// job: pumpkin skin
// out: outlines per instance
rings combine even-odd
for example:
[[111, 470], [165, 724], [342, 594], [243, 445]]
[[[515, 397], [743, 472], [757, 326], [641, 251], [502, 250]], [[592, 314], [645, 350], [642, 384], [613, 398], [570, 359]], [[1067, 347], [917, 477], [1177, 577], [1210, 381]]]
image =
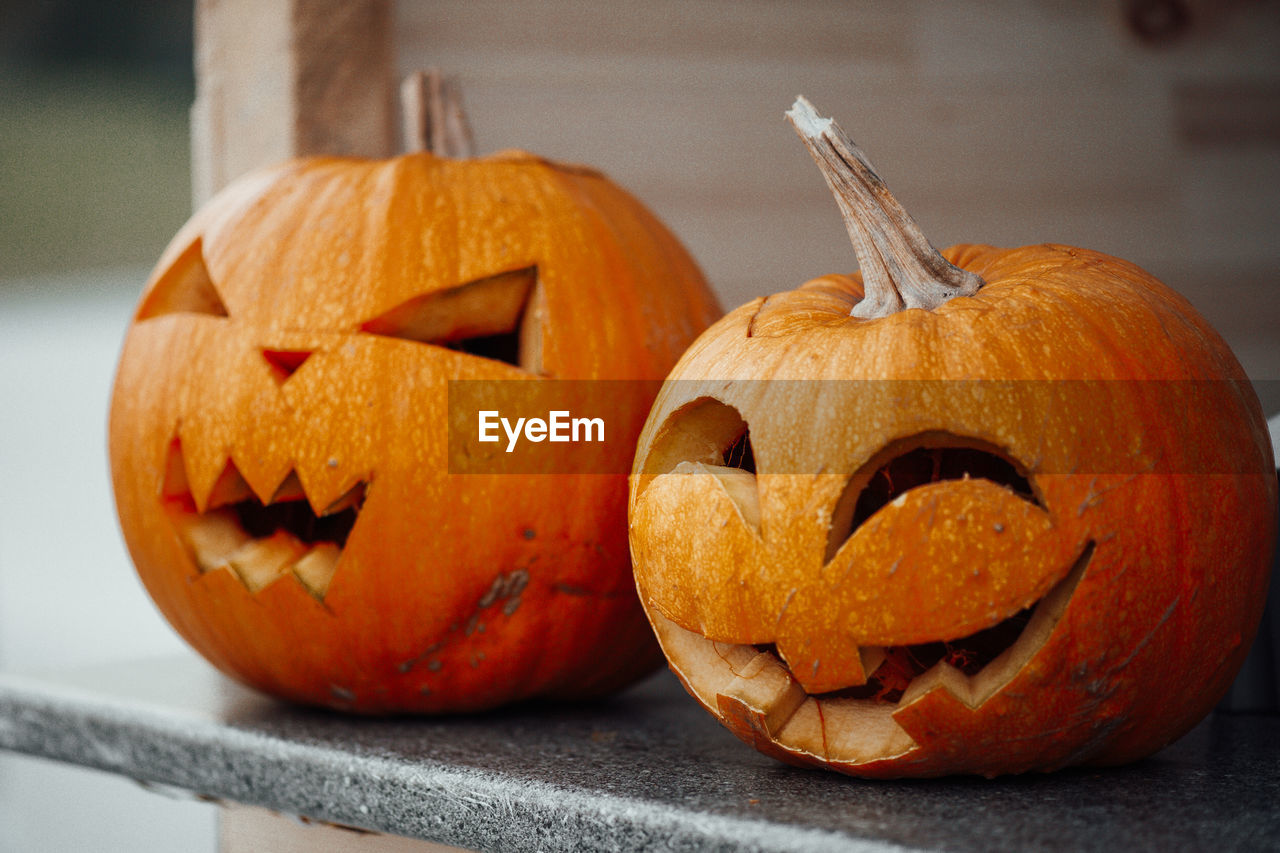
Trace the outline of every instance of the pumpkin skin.
[[[721, 313], [694, 262], [674, 237], [640, 203], [598, 173], [514, 152], [458, 161], [420, 152], [387, 161], [317, 158], [291, 162], [244, 178], [213, 199], [173, 238], [146, 286], [120, 358], [110, 413], [110, 459], [120, 525], [141, 580], [165, 617], [190, 644], [223, 672], [288, 700], [361, 712], [466, 712], [533, 697], [578, 698], [614, 691], [661, 661], [635, 597], [625, 533], [626, 475], [449, 474], [447, 392], [449, 379], [660, 379], [696, 334]], [[257, 504], [309, 515], [319, 530], [346, 511], [345, 544], [249, 530], [239, 507]], [[495, 311], [520, 324], [519, 360], [483, 357], [451, 347], [463, 339], [515, 330], [492, 327]], [[637, 436], [651, 401], [638, 389], [614, 411], [609, 428]], [[247, 543], [269, 553], [251, 558], [230, 553]]]
[[[1131, 263], [1077, 248], [1047, 244], [1009, 250], [959, 245], [941, 254], [987, 281], [974, 295], [866, 321], [849, 315], [863, 295], [860, 276], [828, 276], [734, 310], [700, 337], [671, 372], [639, 441], [630, 500], [631, 542], [641, 599], [671, 666], [693, 696], [739, 737], [777, 759], [870, 777], [1002, 774], [1136, 760], [1173, 741], [1200, 720], [1222, 696], [1245, 657], [1265, 600], [1277, 498], [1269, 438], [1257, 398], [1227, 346], [1187, 302]], [[1035, 493], [1027, 500], [986, 479], [928, 482], [905, 490], [862, 521], [845, 541], [836, 519], [887, 461], [919, 447], [976, 447], [1011, 462]], [[999, 655], [969, 676], [945, 659], [913, 677], [897, 701], [850, 693], [870, 678], [884, 649], [966, 638], [1031, 608], [1030, 621]], [[726, 449], [747, 427], [756, 471], [732, 470]]]

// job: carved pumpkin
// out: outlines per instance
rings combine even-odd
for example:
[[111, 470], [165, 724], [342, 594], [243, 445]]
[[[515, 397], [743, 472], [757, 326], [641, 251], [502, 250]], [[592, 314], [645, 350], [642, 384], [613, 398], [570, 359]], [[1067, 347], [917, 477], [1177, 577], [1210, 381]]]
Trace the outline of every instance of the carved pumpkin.
[[863, 275], [827, 276], [734, 310], [700, 337], [671, 372], [640, 439], [630, 496], [631, 541], [641, 599], [674, 671], [694, 697], [741, 738], [776, 758], [866, 776], [992, 775], [1134, 760], [1188, 731], [1224, 693], [1245, 655], [1263, 606], [1277, 497], [1266, 427], [1253, 389], [1223, 341], [1185, 301], [1135, 266], [1095, 252], [1050, 244], [1010, 250], [961, 245], [936, 254], [839, 128], [800, 100], [791, 115], [846, 211]]
[[[451, 160], [420, 152], [384, 162], [323, 158], [293, 162], [244, 179], [212, 200], [174, 237], [146, 286], [120, 360], [110, 417], [110, 456], [120, 522], [139, 575], [162, 612], [185, 639], [225, 673], [287, 699], [360, 711], [452, 711], [482, 708], [529, 697], [585, 697], [623, 686], [661, 661], [634, 594], [625, 529], [626, 475], [450, 475], [447, 456], [449, 380], [661, 379], [693, 337], [720, 314], [698, 270], [678, 241], [638, 202], [597, 172], [509, 151], [487, 158]], [[650, 403], [640, 382], [611, 415], [609, 429], [632, 437], [614, 471], [624, 471]]]

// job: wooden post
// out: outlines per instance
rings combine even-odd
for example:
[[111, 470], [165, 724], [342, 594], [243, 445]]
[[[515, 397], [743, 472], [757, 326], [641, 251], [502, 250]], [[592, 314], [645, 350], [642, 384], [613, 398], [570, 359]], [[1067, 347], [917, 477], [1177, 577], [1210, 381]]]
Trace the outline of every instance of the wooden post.
[[324, 153], [386, 158], [396, 152], [395, 55], [392, 33], [392, 0], [195, 0], [196, 99], [191, 114], [193, 195], [197, 206], [240, 174], [289, 157]]

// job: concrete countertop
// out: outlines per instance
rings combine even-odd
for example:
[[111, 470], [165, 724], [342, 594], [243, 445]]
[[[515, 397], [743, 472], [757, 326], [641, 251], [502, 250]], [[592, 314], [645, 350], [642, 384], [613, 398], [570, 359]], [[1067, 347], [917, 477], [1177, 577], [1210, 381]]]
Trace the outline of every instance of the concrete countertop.
[[1280, 715], [1215, 714], [1177, 743], [1144, 762], [1126, 768], [1072, 771], [991, 781], [971, 778], [908, 782], [867, 782], [778, 764], [737, 741], [691, 701], [669, 673], [660, 673], [609, 701], [587, 706], [537, 706], [466, 718], [355, 718], [283, 705], [228, 681], [192, 655], [94, 667], [43, 677], [0, 674], [0, 746], [216, 798], [367, 829], [483, 850], [661, 850], [1140, 849], [1274, 849], [1280, 846]]

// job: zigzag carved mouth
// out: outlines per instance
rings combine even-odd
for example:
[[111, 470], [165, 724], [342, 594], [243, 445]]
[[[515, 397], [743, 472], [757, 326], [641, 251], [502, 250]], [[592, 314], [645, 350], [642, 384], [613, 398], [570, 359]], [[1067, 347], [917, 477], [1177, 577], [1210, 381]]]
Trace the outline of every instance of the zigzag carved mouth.
[[290, 472], [266, 503], [258, 498], [230, 460], [208, 498], [205, 510], [201, 513], [187, 483], [180, 444], [175, 440], [171, 446], [163, 495], [164, 504], [186, 550], [201, 573], [229, 570], [252, 594], [281, 579], [291, 577], [316, 598], [323, 600], [364, 500], [367, 483], [361, 480], [319, 514], [314, 510], [296, 472]]

